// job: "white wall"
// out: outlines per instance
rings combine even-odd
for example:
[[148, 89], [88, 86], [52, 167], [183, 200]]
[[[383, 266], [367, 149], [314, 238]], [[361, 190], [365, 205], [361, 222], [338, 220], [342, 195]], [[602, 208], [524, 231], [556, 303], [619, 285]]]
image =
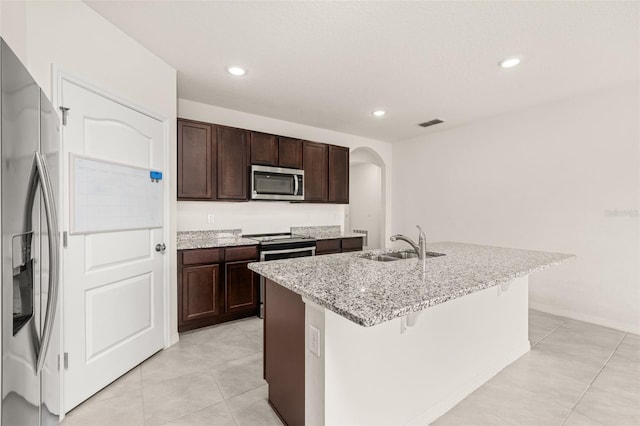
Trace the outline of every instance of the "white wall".
[[383, 246], [380, 233], [381, 210], [382, 206], [381, 168], [371, 163], [350, 164], [350, 199], [349, 214], [350, 230], [356, 229], [368, 231], [367, 249], [374, 249]]
[[[244, 233], [267, 232], [281, 232], [288, 231], [289, 226], [329, 225], [345, 225], [345, 207], [340, 205], [253, 202], [235, 203], [211, 202], [178, 202], [177, 214], [179, 230], [188, 230], [242, 228]], [[377, 152], [386, 164], [386, 181], [391, 182], [392, 144], [361, 137], [270, 118], [181, 99], [178, 99], [178, 117], [236, 127], [349, 147], [351, 151], [358, 147], [368, 147]], [[390, 188], [387, 192], [387, 218], [390, 218], [390, 201], [391, 193]], [[215, 224], [207, 224], [207, 213], [215, 213]]]
[[[639, 170], [639, 90], [637, 82], [602, 90], [564, 101], [511, 113], [473, 124], [394, 145], [394, 190], [393, 229], [411, 235], [416, 235], [414, 223], [423, 225], [430, 241], [457, 241], [549, 251], [573, 253], [578, 257], [568, 264], [532, 275], [530, 290], [532, 307], [629, 331], [640, 333]], [[617, 209], [627, 213], [613, 218], [609, 212]]]
[[73, 74], [131, 103], [166, 119], [168, 144], [167, 167], [167, 182], [170, 186], [171, 207], [168, 257], [170, 264], [170, 341], [177, 341], [177, 315], [175, 233], [175, 214], [176, 184], [173, 178], [176, 174], [176, 71], [80, 1], [64, 1], [1, 2], [2, 11], [0, 28], [4, 39], [20, 58], [52, 101], [54, 92], [52, 66]]
[[[178, 231], [218, 229], [230, 229], [241, 228], [244, 234], [289, 232], [291, 226], [327, 225], [343, 225], [344, 211], [344, 206], [329, 204], [303, 204], [283, 202], [224, 202], [180, 201], [178, 205]], [[210, 224], [207, 219], [208, 214], [214, 214], [214, 223]]]

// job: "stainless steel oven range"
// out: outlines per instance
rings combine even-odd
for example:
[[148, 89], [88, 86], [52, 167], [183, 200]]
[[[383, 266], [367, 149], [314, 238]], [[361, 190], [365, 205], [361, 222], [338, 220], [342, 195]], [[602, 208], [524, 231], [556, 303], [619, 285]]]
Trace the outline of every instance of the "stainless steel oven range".
[[[308, 238], [292, 235], [288, 233], [280, 234], [243, 235], [244, 237], [256, 240], [260, 242], [260, 261], [266, 261], [291, 258], [299, 257], [314, 256], [316, 249], [316, 240], [312, 238]], [[264, 278], [260, 277], [260, 318], [263, 318], [264, 312]]]

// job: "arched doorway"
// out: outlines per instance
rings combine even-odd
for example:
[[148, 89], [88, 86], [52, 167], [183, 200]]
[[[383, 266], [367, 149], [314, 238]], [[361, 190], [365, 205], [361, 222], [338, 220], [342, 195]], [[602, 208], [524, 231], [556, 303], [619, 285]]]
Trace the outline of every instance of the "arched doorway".
[[385, 166], [384, 162], [377, 152], [367, 147], [359, 147], [350, 152], [350, 202], [348, 210], [345, 216], [346, 221], [345, 228], [353, 232], [366, 232], [367, 236], [365, 249], [375, 249], [384, 247], [385, 225], [385, 203], [386, 199]]

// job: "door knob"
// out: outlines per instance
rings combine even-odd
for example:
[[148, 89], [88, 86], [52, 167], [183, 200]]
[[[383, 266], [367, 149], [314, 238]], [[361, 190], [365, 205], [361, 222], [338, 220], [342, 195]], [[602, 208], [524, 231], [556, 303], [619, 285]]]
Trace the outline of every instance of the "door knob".
[[166, 245], [163, 243], [161, 244], [157, 244], [155, 247], [155, 249], [156, 251], [164, 254], [164, 253], [166, 249]]

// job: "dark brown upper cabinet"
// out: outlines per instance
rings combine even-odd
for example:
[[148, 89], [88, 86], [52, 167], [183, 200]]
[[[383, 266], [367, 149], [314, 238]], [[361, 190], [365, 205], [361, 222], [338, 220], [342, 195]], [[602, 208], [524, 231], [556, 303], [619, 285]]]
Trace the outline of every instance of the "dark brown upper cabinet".
[[307, 141], [303, 141], [303, 168], [305, 173], [304, 180], [304, 200], [307, 202], [328, 202], [328, 145], [320, 143], [311, 142]]
[[345, 147], [330, 145], [328, 149], [328, 180], [329, 184], [328, 197], [328, 201], [332, 203], [349, 203], [349, 149]]
[[229, 127], [215, 126], [217, 146], [217, 177], [216, 181], [217, 195], [217, 200], [244, 201], [248, 200], [248, 182], [250, 155], [250, 150], [249, 131]]
[[280, 167], [298, 169], [303, 169], [302, 140], [283, 137], [278, 137], [278, 153], [279, 151], [278, 166]]
[[278, 138], [277, 136], [258, 132], [251, 132], [251, 164], [271, 166], [278, 166], [279, 147]]
[[253, 131], [183, 119], [178, 119], [178, 200], [199, 200], [248, 201], [250, 197], [249, 189], [250, 169], [251, 164], [297, 169], [303, 169], [305, 173], [304, 182], [305, 202], [322, 203], [349, 203], [349, 148], [331, 145]]
[[177, 193], [178, 199], [187, 200], [208, 200], [215, 199], [215, 188], [213, 184], [213, 177], [216, 172], [216, 154], [215, 143], [212, 139], [212, 128], [209, 124], [178, 120], [178, 150], [177, 154], [178, 188]]
[[290, 138], [251, 131], [251, 164], [271, 166], [298, 169], [302, 169], [302, 140]]

